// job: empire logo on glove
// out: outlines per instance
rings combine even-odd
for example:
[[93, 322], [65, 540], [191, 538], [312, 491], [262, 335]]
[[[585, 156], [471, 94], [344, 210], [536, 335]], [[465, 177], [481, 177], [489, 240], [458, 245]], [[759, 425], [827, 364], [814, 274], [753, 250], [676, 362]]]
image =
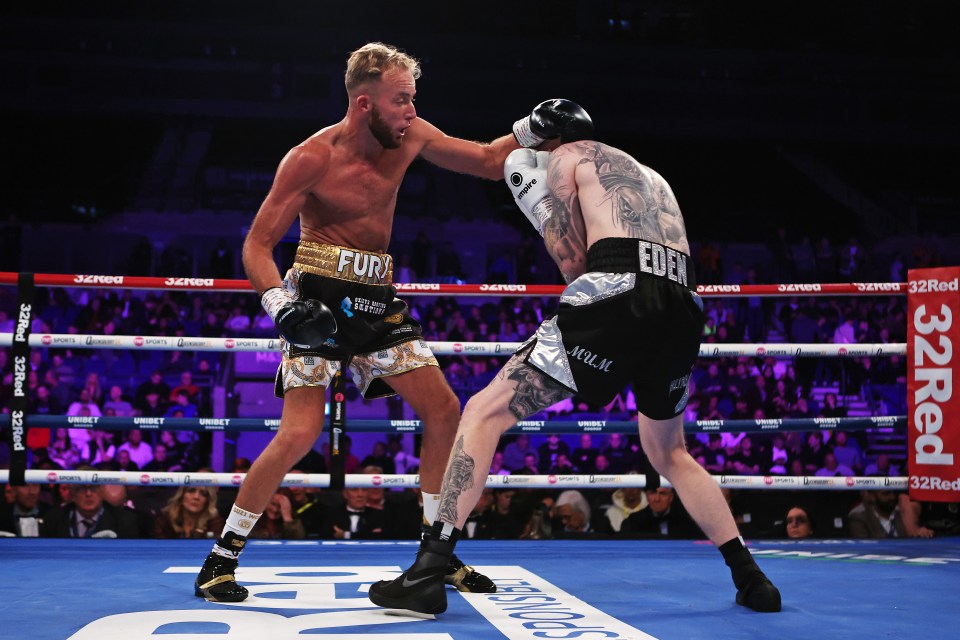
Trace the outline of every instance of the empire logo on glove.
[[[521, 199], [530, 191], [533, 186], [537, 184], [537, 180], [535, 177], [531, 182], [527, 183], [519, 192], [516, 197], [518, 201]], [[519, 186], [523, 183], [523, 179], [522, 175], [518, 173], [513, 173], [510, 179], [513, 186]]]
[[544, 226], [553, 213], [552, 197], [547, 184], [547, 167], [550, 157], [550, 152], [529, 149], [518, 149], [510, 153], [504, 164], [504, 174], [517, 204], [537, 231], [542, 235]]

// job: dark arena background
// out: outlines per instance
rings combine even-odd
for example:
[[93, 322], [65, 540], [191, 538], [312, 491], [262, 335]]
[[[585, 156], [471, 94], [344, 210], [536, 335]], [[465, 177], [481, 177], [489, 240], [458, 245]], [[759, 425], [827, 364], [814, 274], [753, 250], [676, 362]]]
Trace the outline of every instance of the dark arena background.
[[[0, 7], [0, 481], [6, 488], [0, 514], [0, 639], [293, 638], [440, 639], [629, 638], [955, 638], [960, 615], [960, 396], [952, 392], [952, 341], [958, 328], [941, 322], [939, 342], [919, 318], [935, 302], [960, 314], [960, 44], [960, 5], [946, 0], [799, 2], [676, 0], [627, 1], [335, 3], [298, 0], [39, 2]], [[247, 470], [275, 434], [283, 402], [273, 396], [279, 356], [277, 331], [245, 278], [240, 247], [287, 151], [347, 112], [343, 73], [348, 53], [373, 40], [393, 44], [421, 61], [416, 114], [452, 136], [485, 142], [504, 135], [540, 101], [562, 96], [588, 109], [600, 140], [624, 150], [668, 179], [683, 212], [706, 320], [685, 414], [687, 449], [718, 481], [750, 550], [783, 594], [782, 612], [762, 615], [736, 605], [723, 560], [668, 486], [653, 488], [656, 476], [638, 442], [636, 398], [628, 387], [605, 407], [575, 397], [528, 418], [502, 438], [482, 497], [456, 551], [498, 585], [498, 594], [448, 592], [449, 610], [432, 621], [387, 614], [366, 598], [371, 583], [398, 575], [413, 559], [420, 534], [420, 416], [398, 398], [365, 400], [350, 380], [343, 388], [345, 420], [332, 456], [329, 428], [293, 469], [254, 530], [235, 577], [252, 591], [244, 603], [217, 603], [193, 596], [193, 579], [223, 526]], [[390, 245], [395, 280], [461, 405], [491, 381], [510, 354], [556, 311], [563, 279], [503, 183], [452, 173], [417, 158], [400, 185]], [[200, 492], [211, 516], [189, 535], [173, 524], [186, 496]], [[300, 236], [295, 223], [273, 253], [281, 271], [291, 266]], [[949, 457], [953, 475], [924, 476], [923, 451]], [[72, 517], [87, 502], [98, 516], [89, 526]], [[583, 504], [575, 527], [558, 509]], [[346, 515], [356, 507], [367, 529]]]

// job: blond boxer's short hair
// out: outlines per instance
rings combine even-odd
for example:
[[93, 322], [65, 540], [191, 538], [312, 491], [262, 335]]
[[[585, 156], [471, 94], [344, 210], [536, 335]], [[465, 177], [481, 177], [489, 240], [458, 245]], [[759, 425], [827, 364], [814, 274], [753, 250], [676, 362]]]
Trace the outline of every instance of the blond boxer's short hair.
[[373, 42], [365, 45], [351, 53], [348, 59], [345, 77], [345, 85], [348, 92], [352, 91], [361, 84], [371, 80], [379, 80], [385, 72], [396, 69], [409, 71], [415, 80], [421, 76], [420, 66], [418, 61], [395, 47], [378, 42]]

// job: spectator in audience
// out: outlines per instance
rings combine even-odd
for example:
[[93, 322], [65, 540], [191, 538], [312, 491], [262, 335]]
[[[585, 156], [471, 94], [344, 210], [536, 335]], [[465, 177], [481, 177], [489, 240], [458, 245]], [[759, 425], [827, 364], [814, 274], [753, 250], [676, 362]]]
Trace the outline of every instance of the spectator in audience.
[[73, 387], [80, 368], [80, 363], [79, 359], [75, 357], [70, 349], [66, 349], [63, 353], [56, 353], [52, 355], [52, 361], [51, 368], [55, 373], [57, 378], [63, 386], [69, 389]]
[[[295, 485], [286, 487], [294, 515], [303, 525], [306, 538], [316, 538], [320, 536], [324, 519], [324, 509], [316, 489]], [[299, 469], [292, 469], [288, 474], [303, 475], [306, 473]]]
[[9, 534], [18, 537], [39, 537], [40, 530], [50, 506], [40, 501], [40, 485], [32, 484], [13, 487], [7, 483], [6, 490], [12, 494], [13, 502], [0, 505], [0, 536]]
[[165, 444], [161, 443], [156, 443], [153, 448], [153, 458], [140, 468], [144, 471], [151, 472], [177, 472], [182, 470], [178, 460], [168, 456], [168, 450]]
[[566, 456], [569, 464], [569, 455], [570, 451], [568, 445], [560, 439], [559, 434], [552, 433], [547, 436], [547, 441], [540, 445], [537, 450], [538, 456], [538, 468], [541, 473], [546, 473], [551, 469], [557, 467], [557, 462], [558, 456], [562, 455]]
[[524, 457], [524, 467], [514, 471], [513, 474], [518, 475], [535, 475], [539, 474], [539, 469], [537, 465], [537, 454], [531, 450]]
[[756, 475], [760, 473], [761, 459], [762, 454], [753, 447], [752, 440], [749, 436], [745, 436], [741, 440], [738, 448], [730, 458], [728, 465], [732, 460], [733, 471], [739, 475]]
[[382, 539], [384, 524], [382, 511], [366, 507], [367, 493], [364, 488], [354, 487], [342, 489], [342, 495], [345, 502], [328, 511], [321, 537], [328, 539]]
[[252, 325], [251, 317], [239, 306], [235, 306], [230, 312], [229, 317], [225, 320], [223, 325], [225, 332], [234, 335], [246, 335]]
[[814, 417], [811, 413], [808, 400], [804, 397], [798, 397], [796, 401], [786, 416], [792, 419], [804, 419]]
[[612, 532], [620, 533], [623, 520], [647, 507], [648, 503], [643, 489], [636, 487], [625, 487], [615, 491], [612, 496], [612, 503], [603, 511]]
[[793, 539], [811, 538], [814, 534], [814, 524], [809, 512], [805, 507], [799, 506], [792, 506], [787, 512], [785, 519], [785, 532], [787, 537]]
[[198, 413], [196, 405], [191, 402], [189, 393], [185, 390], [181, 388], [176, 394], [174, 402], [171, 403], [163, 415], [166, 417], [173, 417], [192, 418], [197, 417]]
[[[537, 452], [530, 447], [529, 435], [521, 433], [516, 436], [515, 441], [506, 445], [503, 454], [505, 468], [512, 472], [518, 471], [526, 465], [525, 457], [531, 453], [535, 458], [538, 456]], [[534, 467], [536, 467], [536, 460], [534, 460]]]
[[589, 503], [579, 491], [573, 490], [565, 490], [558, 496], [553, 509], [553, 516], [561, 523], [561, 528], [554, 530], [557, 537], [562, 537], [561, 533], [566, 535], [577, 534], [588, 534], [594, 532], [591, 523], [591, 509]]
[[632, 469], [639, 469], [642, 462], [639, 446], [630, 438], [619, 433], [610, 433], [608, 437], [608, 446], [604, 449], [603, 453], [610, 465], [610, 472], [616, 474], [623, 474]]
[[64, 411], [63, 406], [51, 394], [48, 388], [44, 385], [39, 385], [28, 397], [28, 413], [38, 415], [63, 415]]
[[891, 463], [889, 455], [885, 453], [879, 453], [875, 461], [867, 465], [864, 471], [865, 476], [885, 476], [896, 477], [901, 475], [900, 468], [896, 465]]
[[89, 449], [85, 444], [82, 450], [77, 444], [74, 444], [70, 435], [70, 430], [61, 427], [56, 429], [50, 444], [47, 448], [47, 453], [51, 461], [57, 464], [63, 469], [73, 469], [83, 460], [89, 460]]
[[601, 453], [596, 456], [594, 463], [594, 469], [595, 473], [600, 474], [608, 474], [612, 473], [609, 462], [605, 454]]
[[820, 412], [823, 417], [847, 417], [847, 409], [838, 405], [837, 395], [831, 392], [824, 395], [824, 405]]
[[153, 514], [138, 508], [128, 496], [127, 486], [120, 484], [106, 484], [99, 487], [104, 503], [125, 511], [133, 513], [137, 523], [138, 537], [145, 538], [154, 537], [154, 530], [156, 518]]
[[[163, 375], [161, 369], [155, 369], [151, 374], [149, 379], [138, 386], [135, 396], [134, 406], [141, 411], [143, 416], [150, 416], [161, 415], [165, 404], [170, 396], [171, 390], [169, 386], [163, 379]], [[155, 395], [156, 399], [152, 402], [147, 401], [149, 395]], [[158, 410], [159, 406], [160, 414], [153, 413]]]
[[[44, 386], [49, 390], [51, 399], [58, 407], [67, 408], [72, 400], [72, 391], [68, 385], [62, 383], [57, 371], [51, 368], [44, 373], [43, 382]], [[63, 409], [59, 411], [62, 413]]]
[[493, 505], [494, 501], [493, 494], [494, 490], [488, 487], [484, 489], [476, 504], [468, 517], [462, 530], [462, 538], [471, 539], [477, 538], [480, 523], [484, 513]]
[[773, 438], [773, 442], [770, 448], [767, 452], [765, 468], [766, 472], [775, 475], [786, 475], [789, 458], [785, 437], [780, 433], [776, 433]]
[[133, 429], [127, 432], [125, 441], [118, 448], [117, 453], [118, 463], [121, 453], [126, 451], [131, 461], [136, 465], [137, 469], [143, 469], [153, 458], [152, 448], [142, 440], [142, 432], [138, 429]]
[[69, 486], [70, 501], [49, 511], [41, 527], [41, 537], [76, 538], [136, 538], [139, 534], [138, 526], [135, 515], [131, 511], [115, 507], [104, 502], [100, 487], [93, 485], [74, 484]]
[[90, 443], [91, 461], [91, 465], [98, 469], [108, 469], [113, 462], [116, 452], [116, 448], [113, 443], [113, 434], [109, 432], [97, 429], [92, 431], [92, 438]]
[[547, 473], [556, 475], [559, 474], [571, 474], [576, 473], [576, 471], [566, 454], [561, 453], [557, 455], [555, 464], [545, 471]]
[[899, 505], [907, 535], [911, 537], [929, 538], [937, 536], [953, 536], [960, 535], [960, 502], [940, 502], [918, 501], [911, 499], [907, 493], [902, 493], [899, 498]]
[[648, 508], [640, 510], [626, 518], [621, 525], [621, 533], [636, 537], [681, 539], [702, 538], [703, 536], [698, 527], [686, 512], [672, 488], [662, 487], [656, 489], [647, 489], [645, 492], [648, 503]]
[[196, 404], [200, 391], [200, 387], [194, 384], [191, 371], [183, 371], [180, 375], [180, 383], [169, 392], [169, 401], [173, 403], [177, 402], [178, 395], [182, 392], [186, 392], [190, 402]]
[[[304, 539], [306, 535], [305, 527], [296, 515], [291, 503], [289, 492], [286, 488], [281, 487], [273, 496], [264, 511], [262, 516], [250, 532], [250, 538], [271, 539]], [[213, 537], [218, 536], [215, 532]]]
[[121, 417], [128, 417], [133, 415], [134, 411], [132, 404], [123, 396], [123, 391], [121, 387], [117, 385], [112, 385], [109, 390], [109, 399], [103, 404], [104, 411], [113, 410], [113, 415]]
[[207, 486], [181, 486], [169, 500], [155, 521], [154, 537], [163, 539], [174, 538], [215, 538], [223, 526], [223, 520], [216, 509], [218, 488]]
[[479, 539], [518, 539], [524, 528], [524, 519], [514, 501], [517, 492], [512, 489], [497, 489], [492, 491], [492, 495], [488, 507], [480, 515], [477, 521], [475, 537]]
[[156, 393], [148, 393], [144, 399], [144, 403], [136, 407], [136, 413], [141, 416], [146, 417], [164, 417], [166, 413], [166, 404], [161, 401], [160, 396]]
[[899, 497], [898, 492], [890, 490], [861, 491], [861, 503], [851, 510], [848, 517], [850, 536], [854, 538], [877, 538], [908, 537], [899, 506]]
[[720, 433], [710, 433], [707, 447], [702, 451], [703, 461], [702, 466], [709, 472], [713, 474], [721, 474], [724, 472], [726, 463], [726, 452], [723, 446], [723, 439]]
[[855, 475], [854, 470], [844, 465], [839, 464], [835, 455], [832, 450], [828, 450], [824, 456], [824, 463], [822, 467], [816, 471], [815, 475], [820, 476], [845, 477], [850, 477]]
[[373, 446], [372, 451], [369, 455], [365, 456], [359, 464], [360, 467], [369, 467], [373, 466], [382, 469], [379, 473], [392, 474], [396, 473], [395, 465], [393, 459], [389, 456], [386, 443], [380, 441], [376, 441]]
[[99, 374], [95, 372], [91, 372], [87, 374], [85, 381], [84, 387], [88, 392], [90, 402], [98, 406], [102, 403], [103, 397], [103, 392]]
[[[343, 435], [340, 440], [341, 448], [341, 454], [344, 460], [344, 467], [345, 473], [354, 473], [360, 466], [360, 460], [352, 452], [352, 439], [347, 435]], [[323, 453], [326, 466], [330, 469], [330, 454], [328, 448], [324, 448]]]
[[193, 470], [187, 463], [189, 457], [187, 444], [178, 441], [176, 432], [164, 429], [160, 431], [158, 436], [159, 440], [158, 444], [162, 444], [166, 449], [166, 453], [167, 459], [181, 466], [183, 470]]
[[831, 449], [839, 465], [854, 470], [854, 475], [863, 471], [862, 455], [860, 447], [855, 438], [850, 438], [847, 432], [843, 431], [836, 431], [833, 435], [832, 445]]
[[593, 446], [593, 438], [591, 434], [587, 433], [583, 433], [580, 437], [580, 446], [574, 449], [571, 455], [571, 461], [575, 468], [580, 473], [591, 473], [595, 468], [595, 461], [600, 451]]
[[488, 475], [510, 475], [510, 471], [503, 467], [503, 452], [499, 451], [496, 451], [491, 462], [491, 467]]
[[387, 452], [391, 459], [394, 466], [394, 472], [398, 474], [404, 474], [415, 473], [420, 464], [420, 459], [403, 450], [403, 444], [401, 440], [397, 435], [388, 437], [387, 448]]
[[131, 458], [129, 449], [118, 449], [113, 463], [108, 466], [109, 470], [122, 471], [139, 471], [139, 466]]
[[[367, 502], [366, 507], [380, 512], [383, 525], [382, 538], [401, 540], [419, 539], [422, 532], [422, 510], [418, 500], [421, 496], [409, 491], [387, 491], [381, 487], [371, 487], [366, 489]], [[384, 470], [379, 467], [373, 465], [362, 467], [361, 473], [376, 475], [382, 474]]]
[[826, 450], [823, 444], [822, 434], [819, 432], [809, 432], [807, 436], [806, 443], [802, 453], [802, 458], [806, 474], [815, 474], [818, 470], [824, 466]]

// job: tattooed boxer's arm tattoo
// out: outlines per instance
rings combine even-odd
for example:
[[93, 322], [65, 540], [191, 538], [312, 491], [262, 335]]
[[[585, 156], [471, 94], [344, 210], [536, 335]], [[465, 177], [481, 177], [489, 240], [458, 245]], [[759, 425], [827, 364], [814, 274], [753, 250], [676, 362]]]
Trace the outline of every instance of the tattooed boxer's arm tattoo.
[[473, 474], [475, 469], [475, 460], [464, 452], [464, 439], [461, 434], [455, 445], [449, 466], [445, 474], [438, 510], [438, 519], [447, 523], [456, 524], [458, 519], [457, 503], [462, 492], [468, 490], [474, 486]]
[[510, 411], [517, 420], [521, 420], [572, 395], [571, 391], [556, 381], [537, 370], [521, 362], [519, 358], [513, 357], [504, 367], [498, 376], [517, 382], [515, 392], [508, 405]]
[[578, 212], [577, 191], [573, 182], [574, 174], [564, 169], [567, 165], [554, 156], [549, 166], [548, 182], [551, 191], [553, 215], [544, 223], [543, 234], [546, 249], [560, 269], [566, 282], [570, 282], [583, 273], [585, 267], [586, 247], [587, 237], [582, 217]]

